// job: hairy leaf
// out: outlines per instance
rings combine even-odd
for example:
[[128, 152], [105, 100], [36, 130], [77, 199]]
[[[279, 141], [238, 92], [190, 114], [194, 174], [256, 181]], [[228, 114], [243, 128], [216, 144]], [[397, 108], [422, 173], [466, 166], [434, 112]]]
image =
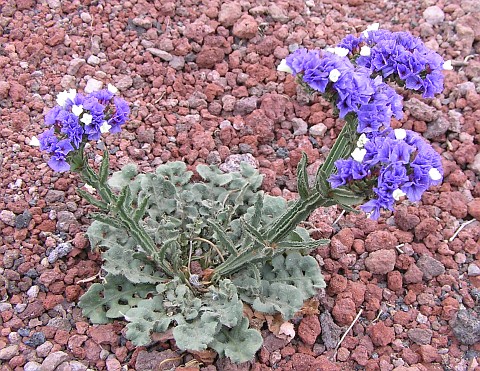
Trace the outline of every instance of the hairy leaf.
[[259, 332], [253, 329], [249, 329], [249, 322], [247, 318], [242, 317], [241, 321], [234, 327], [230, 329], [224, 326], [216, 336], [209, 346], [219, 353], [220, 358], [226, 356], [236, 363], [240, 363], [248, 361], [254, 358], [255, 354], [261, 347], [263, 340]]
[[271, 284], [267, 281], [263, 280], [260, 295], [253, 300], [252, 308], [260, 312], [272, 314], [277, 312], [281, 313], [283, 318], [287, 320], [293, 317], [295, 313], [301, 309], [304, 300], [304, 296], [298, 288], [294, 286], [279, 282], [275, 282]]
[[108, 249], [103, 256], [105, 260], [104, 269], [109, 273], [116, 275], [124, 275], [131, 283], [148, 283], [155, 284], [164, 281], [167, 277], [162, 276], [158, 270], [151, 261], [147, 259], [146, 255], [135, 251], [136, 247], [135, 241], [130, 237], [125, 244], [121, 245], [113, 241], [106, 242]]
[[173, 321], [175, 320], [175, 316], [168, 316], [163, 306], [163, 299], [160, 295], [155, 297], [142, 300], [137, 303], [138, 306], [129, 310], [125, 314], [125, 318], [128, 322], [126, 335], [127, 339], [131, 340], [135, 345], [139, 346], [146, 345], [151, 342], [150, 336], [152, 332], [165, 332]]
[[205, 350], [213, 340], [218, 331], [217, 328], [219, 322], [213, 321], [207, 321], [197, 320], [191, 323], [185, 323], [181, 325], [177, 325], [173, 330], [173, 334], [178, 347], [183, 350], [192, 350], [194, 351]]
[[302, 152], [302, 157], [297, 167], [297, 184], [298, 192], [301, 198], [308, 198], [309, 194], [309, 189], [307, 172], [306, 168], [307, 164], [307, 156], [305, 152]]
[[135, 164], [130, 163], [124, 166], [120, 171], [116, 172], [112, 175], [108, 181], [108, 184], [113, 188], [119, 190], [126, 186], [130, 184], [131, 180], [139, 173]]
[[202, 308], [202, 311], [211, 315], [212, 317], [217, 319], [220, 324], [230, 327], [235, 326], [242, 316], [243, 312], [243, 303], [239, 300], [236, 287], [230, 280], [226, 279], [220, 282], [218, 288], [214, 287], [210, 287], [210, 292], [205, 297], [206, 307]]
[[155, 292], [155, 286], [148, 284], [132, 284], [124, 276], [116, 276], [109, 274], [105, 277], [104, 283], [95, 283], [89, 289], [81, 298], [78, 304], [85, 316], [89, 317], [92, 322], [97, 324], [106, 323], [115, 318], [121, 318], [131, 308], [136, 306], [138, 302], [144, 298], [150, 293]]

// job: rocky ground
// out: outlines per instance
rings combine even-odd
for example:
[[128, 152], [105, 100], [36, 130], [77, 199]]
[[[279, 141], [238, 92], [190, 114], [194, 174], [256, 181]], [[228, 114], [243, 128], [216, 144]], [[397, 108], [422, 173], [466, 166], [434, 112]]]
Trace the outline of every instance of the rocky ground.
[[[146, 172], [166, 161], [182, 159], [192, 166], [199, 163], [220, 164], [232, 155], [251, 154], [264, 176], [263, 189], [271, 194], [295, 197], [295, 168], [303, 150], [308, 154], [311, 174], [322, 163], [343, 122], [335, 118], [328, 104], [317, 97], [311, 98], [299, 90], [291, 77], [276, 71], [276, 65], [296, 47], [320, 48], [337, 43], [345, 34], [362, 32], [371, 22], [380, 22], [382, 29], [411, 31], [447, 59], [452, 59], [455, 69], [446, 73], [445, 92], [429, 102], [416, 95], [405, 95], [405, 119], [391, 125], [420, 131], [443, 157], [445, 183], [425, 194], [420, 205], [401, 203], [395, 213], [384, 213], [378, 221], [368, 220], [364, 214], [342, 214], [336, 207], [317, 211], [309, 220], [315, 236], [331, 238], [331, 244], [314, 252], [323, 269], [328, 286], [310, 305], [310, 312], [293, 320], [297, 336], [290, 341], [276, 337], [264, 326], [264, 345], [254, 362], [236, 367], [225, 360], [203, 360], [202, 370], [480, 370], [480, 161], [480, 3], [476, 0], [433, 1], [347, 0], [221, 1], [115, 0], [2, 0], [0, 20], [0, 225], [1, 231], [0, 262], [0, 370], [155, 370], [197, 366], [191, 354], [179, 353], [172, 342], [158, 342], [147, 348], [136, 348], [123, 337], [123, 322], [92, 327], [75, 304], [100, 271], [100, 257], [90, 251], [84, 233], [90, 222], [87, 215], [92, 209], [75, 194], [79, 179], [73, 174], [56, 174], [47, 167], [44, 155], [29, 145], [31, 137], [42, 132], [43, 114], [54, 105], [57, 92], [70, 88], [87, 91], [112, 82], [132, 107], [131, 120], [120, 135], [107, 137], [114, 170], [133, 160]], [[340, 338], [352, 323], [353, 327], [337, 348]]]

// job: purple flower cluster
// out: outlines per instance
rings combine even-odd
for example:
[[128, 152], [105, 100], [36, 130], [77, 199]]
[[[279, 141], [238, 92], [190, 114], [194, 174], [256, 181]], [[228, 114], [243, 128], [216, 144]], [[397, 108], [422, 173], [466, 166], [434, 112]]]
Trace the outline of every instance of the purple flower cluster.
[[443, 90], [443, 76], [442, 72], [444, 61], [439, 54], [427, 48], [421, 40], [406, 32], [392, 32], [385, 30], [372, 30], [363, 33], [357, 37], [350, 35], [346, 37], [339, 43], [339, 47], [348, 49], [357, 65], [366, 67], [373, 73], [379, 73], [385, 78], [390, 77], [401, 80], [406, 88], [422, 93], [423, 97], [430, 98]]
[[443, 172], [439, 155], [416, 133], [401, 129], [391, 130], [390, 125], [391, 117], [401, 119], [403, 114], [402, 98], [384, 81], [395, 82], [400, 86], [422, 93], [424, 98], [430, 98], [443, 90], [443, 69], [451, 69], [451, 65], [444, 62], [440, 55], [428, 49], [421, 40], [405, 32], [392, 32], [378, 29], [378, 24], [373, 24], [359, 36], [348, 35], [335, 47], [320, 51], [297, 50], [286, 58], [279, 67], [280, 71], [291, 72], [299, 80], [331, 101], [337, 109], [341, 119], [348, 115], [357, 119], [357, 132], [362, 134], [356, 148], [349, 159], [340, 159], [335, 162], [337, 172], [328, 179], [333, 188], [346, 187], [370, 200], [360, 207], [374, 218], [378, 218], [381, 209], [393, 210], [394, 202], [404, 195], [411, 201], [419, 201], [424, 191], [441, 182]]
[[356, 114], [359, 122], [357, 132], [366, 132], [377, 131], [382, 127], [388, 127], [393, 116], [400, 120], [402, 116], [402, 99], [390, 86], [383, 82], [381, 76], [371, 79], [371, 72], [368, 68], [361, 66], [354, 66], [348, 58], [326, 51], [308, 51], [304, 49], [299, 49], [286, 58], [286, 65], [291, 69], [294, 76], [298, 75], [304, 83], [308, 84], [311, 88], [323, 94], [329, 93], [334, 95], [335, 105], [339, 112], [339, 116], [343, 118], [350, 113]]
[[360, 207], [363, 211], [371, 213], [372, 219], [378, 219], [381, 209], [393, 210], [394, 202], [404, 195], [411, 201], [419, 201], [422, 195], [430, 186], [441, 184], [443, 173], [440, 156], [420, 135], [410, 130], [396, 129], [397, 130], [388, 129], [381, 132], [373, 132], [366, 135], [366, 142], [358, 151], [362, 155], [336, 162], [337, 172], [328, 179], [333, 188], [344, 186], [358, 192], [365, 192], [366, 196], [370, 196], [373, 184], [373, 198]]
[[96, 91], [86, 95], [81, 94], [72, 89], [70, 91], [58, 93], [57, 101], [58, 105], [51, 109], [45, 116], [45, 124], [52, 127], [39, 136], [40, 149], [52, 154], [48, 164], [52, 169], [59, 172], [67, 171], [71, 168], [66, 158], [70, 153], [80, 148], [81, 144], [89, 140], [99, 140], [102, 133], [108, 132], [115, 133], [121, 131], [120, 126], [125, 123], [130, 112], [128, 104], [122, 99], [114, 96], [113, 92], [109, 90]]

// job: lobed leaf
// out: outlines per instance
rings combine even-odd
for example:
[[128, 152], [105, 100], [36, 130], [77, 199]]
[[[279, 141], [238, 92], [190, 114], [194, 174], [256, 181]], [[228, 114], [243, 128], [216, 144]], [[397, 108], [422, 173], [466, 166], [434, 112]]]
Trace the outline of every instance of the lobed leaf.
[[127, 311], [133, 307], [150, 293], [155, 292], [155, 286], [148, 284], [133, 284], [124, 277], [119, 275], [117, 276], [109, 274], [105, 278], [103, 283], [95, 283], [89, 289], [81, 298], [78, 304], [84, 315], [88, 317], [93, 323], [98, 324], [106, 323], [115, 318], [121, 318]]
[[214, 340], [210, 343], [210, 347], [217, 351], [220, 357], [229, 357], [234, 363], [240, 363], [248, 361], [254, 358], [255, 354], [260, 348], [262, 346], [263, 340], [261, 335], [257, 330], [249, 329], [249, 322], [247, 318], [242, 317], [241, 321], [234, 327], [230, 329], [224, 326], [216, 336]]

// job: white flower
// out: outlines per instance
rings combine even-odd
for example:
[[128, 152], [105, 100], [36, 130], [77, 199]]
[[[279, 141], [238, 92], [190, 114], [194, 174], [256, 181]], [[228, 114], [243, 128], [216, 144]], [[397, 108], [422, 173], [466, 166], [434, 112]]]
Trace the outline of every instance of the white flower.
[[357, 142], [357, 147], [361, 148], [365, 147], [364, 146], [369, 140], [363, 132], [358, 139]]
[[35, 136], [33, 136], [30, 140], [29, 145], [35, 147], [39, 147], [40, 145], [40, 143], [37, 137]]
[[351, 154], [352, 158], [356, 161], [360, 163], [362, 162], [366, 154], [366, 149], [362, 148], [355, 148], [355, 149]]
[[338, 69], [334, 69], [330, 71], [329, 76], [329, 80], [333, 82], [337, 82], [341, 74], [339, 70]]
[[107, 90], [114, 94], [116, 94], [118, 92], [118, 88], [117, 88], [113, 85], [112, 84], [108, 84], [107, 86]]
[[350, 51], [348, 49], [340, 47], [336, 47], [332, 48], [333, 47], [328, 47], [327, 49], [326, 47], [326, 51], [337, 55], [343, 57], [347, 56], [348, 55]]
[[81, 118], [80, 121], [86, 125], [87, 125], [91, 124], [93, 117], [92, 115], [88, 113], [84, 113]]
[[363, 56], [370, 56], [371, 52], [371, 51], [370, 47], [369, 47], [365, 45], [361, 47], [360, 51], [360, 55]]
[[100, 132], [102, 133], [106, 133], [110, 130], [111, 126], [111, 125], [108, 124], [107, 121], [103, 121], [103, 122], [100, 128]]
[[283, 72], [289, 73], [291, 74], [293, 72], [290, 67], [286, 64], [286, 59], [282, 59], [279, 65], [277, 66], [277, 70]]
[[72, 100], [73, 101], [76, 95], [76, 91], [75, 89], [71, 89], [67, 92], [68, 91], [63, 91], [58, 94], [56, 100], [57, 104], [62, 107], [65, 107], [65, 105], [68, 99]]
[[437, 181], [443, 178], [442, 177], [442, 176], [438, 169], [434, 168], [431, 168], [428, 172], [429, 176], [432, 180]]
[[371, 31], [377, 31], [379, 28], [379, 23], [374, 23], [370, 25], [369, 25], [365, 31], [363, 31], [363, 35], [366, 37], [368, 37], [368, 32]]
[[443, 63], [443, 69], [446, 70], [453, 70], [452, 61], [450, 60], [448, 60]]
[[81, 105], [73, 105], [72, 108], [72, 113], [76, 115], [77, 117], [81, 115], [83, 112], [83, 106]]
[[406, 130], [401, 128], [397, 129], [394, 129], [394, 134], [397, 140], [402, 140], [406, 138]]
[[402, 190], [397, 188], [397, 189], [393, 191], [392, 196], [394, 199], [395, 200], [397, 201], [402, 197], [406, 195]]

